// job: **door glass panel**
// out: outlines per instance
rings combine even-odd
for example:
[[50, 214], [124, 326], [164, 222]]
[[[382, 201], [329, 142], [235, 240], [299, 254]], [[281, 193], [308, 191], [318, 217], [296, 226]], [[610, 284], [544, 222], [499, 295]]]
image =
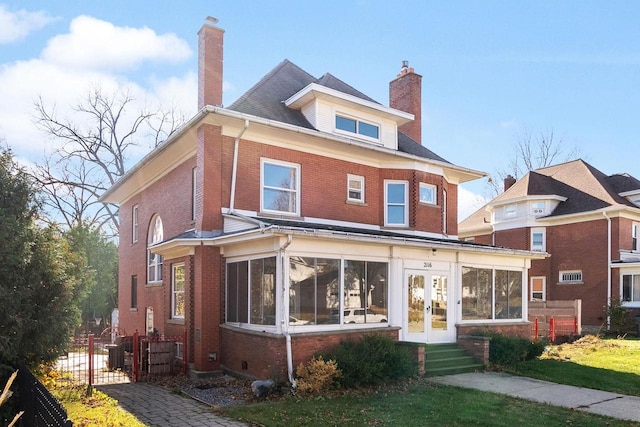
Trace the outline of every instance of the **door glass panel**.
[[425, 277], [422, 275], [408, 275], [408, 333], [419, 333], [425, 331]]
[[432, 276], [431, 303], [432, 308], [431, 321], [431, 330], [447, 330], [447, 276]]

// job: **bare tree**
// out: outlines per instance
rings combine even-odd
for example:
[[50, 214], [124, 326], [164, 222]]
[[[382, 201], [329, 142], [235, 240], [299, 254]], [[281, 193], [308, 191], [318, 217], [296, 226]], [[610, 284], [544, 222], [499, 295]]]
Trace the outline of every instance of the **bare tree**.
[[506, 168], [496, 170], [490, 177], [488, 181], [490, 192], [492, 197], [499, 195], [504, 191], [504, 180], [510, 176], [516, 179], [533, 170], [550, 166], [556, 163], [571, 160], [580, 156], [580, 149], [576, 146], [568, 148], [562, 138], [556, 138], [553, 129], [551, 129], [545, 132], [541, 132], [537, 138], [532, 135], [528, 130], [524, 130], [517, 138], [514, 148], [514, 156]]
[[114, 235], [118, 227], [118, 206], [98, 202], [99, 196], [125, 174], [129, 162], [141, 140], [151, 140], [150, 145], [157, 146], [176, 130], [182, 118], [174, 112], [131, 111], [135, 108], [133, 95], [128, 91], [119, 91], [110, 96], [98, 88], [91, 89], [86, 98], [73, 108], [74, 118], [60, 117], [55, 107], [47, 107], [41, 97], [35, 104], [37, 125], [55, 141], [57, 150], [48, 156], [37, 168], [34, 174], [46, 197], [45, 202], [49, 209], [53, 210], [65, 225], [70, 228], [82, 222], [94, 226], [107, 226]]

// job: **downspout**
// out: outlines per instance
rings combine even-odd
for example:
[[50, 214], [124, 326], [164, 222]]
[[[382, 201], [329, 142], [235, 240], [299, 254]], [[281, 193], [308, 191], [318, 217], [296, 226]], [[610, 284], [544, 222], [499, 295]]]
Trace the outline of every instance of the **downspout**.
[[281, 307], [283, 331], [285, 335], [286, 341], [287, 364], [288, 376], [289, 381], [293, 390], [296, 390], [297, 384], [293, 376], [293, 368], [292, 351], [291, 336], [289, 332], [289, 324], [287, 316], [285, 316], [286, 312], [286, 285], [287, 280], [286, 273], [286, 264], [285, 251], [292, 241], [292, 234], [287, 234], [287, 240], [279, 250], [281, 260], [282, 282], [282, 302]]
[[[607, 215], [606, 211], [603, 211], [603, 215], [607, 220], [607, 308], [609, 308], [611, 304], [612, 291], [611, 274], [611, 237], [612, 231], [611, 218]], [[610, 327], [610, 317], [608, 314], [607, 319], [607, 331]]]
[[242, 129], [235, 139], [234, 145], [234, 149], [232, 169], [232, 175], [231, 186], [230, 199], [229, 208], [231, 214], [234, 210], [235, 192], [237, 173], [238, 155], [240, 138], [241, 138], [249, 126], [249, 121], [245, 119], [243, 128]]

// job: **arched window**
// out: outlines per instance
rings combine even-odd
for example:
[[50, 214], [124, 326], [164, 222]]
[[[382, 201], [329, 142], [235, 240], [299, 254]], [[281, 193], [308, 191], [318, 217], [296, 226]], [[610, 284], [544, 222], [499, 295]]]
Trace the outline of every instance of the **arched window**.
[[[148, 274], [147, 279], [148, 283], [156, 283], [162, 281], [162, 271], [163, 259], [161, 255], [155, 254], [148, 249], [147, 251], [148, 257]], [[148, 236], [148, 247], [163, 241], [163, 227], [161, 217], [155, 214], [151, 221]]]

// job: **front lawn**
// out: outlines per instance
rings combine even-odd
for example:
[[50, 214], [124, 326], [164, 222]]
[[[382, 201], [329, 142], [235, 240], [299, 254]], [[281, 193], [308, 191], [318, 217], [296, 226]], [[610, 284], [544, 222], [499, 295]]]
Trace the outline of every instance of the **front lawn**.
[[541, 358], [516, 365], [510, 372], [515, 374], [563, 384], [578, 386], [631, 395], [640, 396], [640, 339], [606, 339], [595, 336], [588, 335], [573, 343], [547, 346]]

